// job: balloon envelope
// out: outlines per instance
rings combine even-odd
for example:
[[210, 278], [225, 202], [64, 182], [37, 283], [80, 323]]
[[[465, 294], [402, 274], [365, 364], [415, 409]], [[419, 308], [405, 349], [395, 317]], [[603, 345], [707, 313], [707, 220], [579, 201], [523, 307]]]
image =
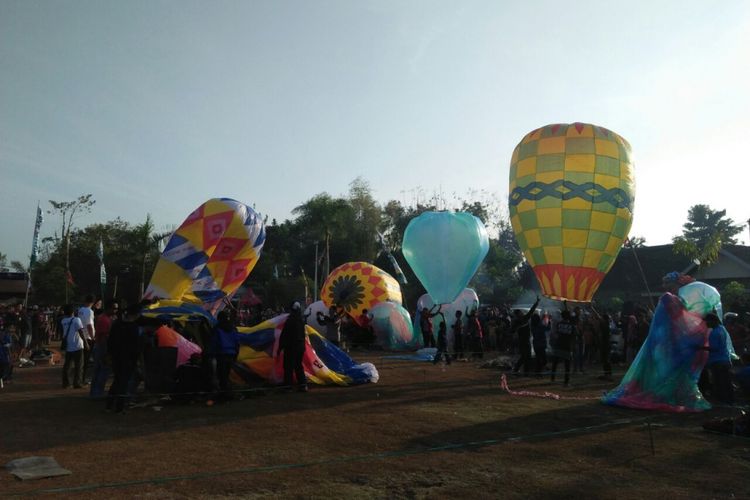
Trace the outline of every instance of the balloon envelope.
[[550, 298], [588, 302], [611, 267], [631, 227], [635, 191], [634, 174], [629, 143], [620, 136], [604, 128], [589, 123], [547, 125], [526, 135], [516, 147], [511, 158], [509, 209], [512, 227], [526, 259], [534, 270], [544, 294]]
[[[436, 341], [440, 323], [445, 317], [446, 325], [446, 340], [449, 350], [452, 350], [454, 341], [451, 325], [455, 322], [455, 315], [456, 311], [462, 311], [462, 317], [461, 318], [464, 329], [467, 325], [466, 312], [478, 309], [480, 304], [478, 296], [475, 290], [471, 288], [465, 288], [453, 302], [449, 304], [443, 304], [440, 310], [442, 314], [438, 314], [432, 318], [433, 330], [433, 334]], [[414, 323], [414, 330], [417, 335], [421, 337], [422, 333], [420, 320], [423, 308], [432, 309], [435, 303], [429, 294], [423, 294], [418, 300]]]
[[704, 316], [716, 309], [720, 318], [722, 317], [721, 310], [721, 298], [719, 292], [713, 287], [705, 283], [699, 281], [695, 281], [682, 286], [678, 290], [678, 295], [688, 311]]
[[224, 298], [232, 295], [248, 276], [258, 261], [265, 239], [265, 228], [262, 219], [252, 208], [238, 201], [226, 198], [208, 200], [192, 212], [170, 238], [158, 262], [144, 297], [149, 298], [164, 298], [201, 305], [215, 314], [223, 306]]
[[370, 312], [372, 316], [372, 320], [371, 324], [378, 343], [382, 347], [390, 349], [405, 349], [416, 348], [419, 343], [419, 339], [415, 338], [410, 315], [401, 305], [389, 302], [383, 302], [375, 305]]
[[364, 262], [349, 262], [338, 267], [330, 273], [323, 285], [321, 293], [321, 299], [327, 307], [335, 306], [343, 308], [345, 312], [356, 320], [365, 309], [369, 310], [377, 304], [388, 301], [401, 304], [402, 298], [400, 286], [396, 280], [386, 272], [371, 264]]
[[306, 323], [320, 333], [325, 334], [326, 330], [326, 326], [318, 322], [317, 313], [320, 312], [324, 314], [328, 314], [329, 308], [324, 304], [322, 300], [314, 302], [307, 306], [304, 311], [304, 315], [306, 318]]
[[465, 212], [426, 212], [410, 221], [404, 233], [402, 249], [405, 258], [424, 287], [436, 303], [449, 304], [459, 295], [477, 271], [489, 249], [489, 239], [483, 223], [477, 217]]

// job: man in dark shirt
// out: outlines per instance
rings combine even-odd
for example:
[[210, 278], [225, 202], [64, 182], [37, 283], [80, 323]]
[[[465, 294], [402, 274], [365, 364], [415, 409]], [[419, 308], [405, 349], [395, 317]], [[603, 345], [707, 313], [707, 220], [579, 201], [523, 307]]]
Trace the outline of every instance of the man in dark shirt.
[[284, 378], [284, 385], [288, 388], [292, 388], [292, 375], [295, 375], [299, 392], [307, 392], [307, 383], [303, 365], [303, 359], [306, 346], [306, 341], [305, 322], [301, 313], [301, 306], [299, 302], [294, 302], [280, 334], [277, 355], [283, 354]]
[[531, 342], [530, 319], [534, 313], [541, 299], [537, 296], [536, 301], [528, 312], [524, 316], [519, 309], [515, 311], [516, 317], [511, 328], [517, 332], [519, 345], [519, 352], [520, 356], [513, 370], [514, 373], [518, 373], [521, 367], [524, 366], [524, 374], [528, 375], [531, 368]]
[[551, 382], [555, 380], [558, 361], [562, 359], [564, 361], [565, 371], [564, 385], [568, 386], [569, 384], [573, 342], [576, 334], [576, 327], [571, 318], [571, 314], [567, 309], [562, 312], [562, 320], [557, 324], [555, 340], [553, 344], [553, 361], [551, 369]]
[[140, 329], [136, 321], [140, 314], [140, 305], [136, 304], [128, 307], [123, 319], [115, 321], [111, 328], [107, 341], [107, 351], [112, 361], [114, 377], [106, 403], [106, 410], [114, 410], [118, 413], [124, 413], [128, 397], [128, 384], [134, 373], [136, 368], [140, 345], [139, 341]]

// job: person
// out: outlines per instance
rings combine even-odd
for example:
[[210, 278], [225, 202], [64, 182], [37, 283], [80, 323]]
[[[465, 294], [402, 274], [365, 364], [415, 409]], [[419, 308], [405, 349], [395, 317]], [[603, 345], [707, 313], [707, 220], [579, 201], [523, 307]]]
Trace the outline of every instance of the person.
[[585, 355], [585, 344], [584, 329], [586, 328], [587, 318], [583, 317], [580, 307], [576, 307], [576, 308], [571, 316], [571, 320], [575, 328], [575, 333], [573, 341], [573, 373], [585, 373], [584, 367]]
[[83, 360], [85, 331], [80, 319], [74, 316], [74, 310], [73, 306], [68, 304], [64, 307], [63, 312], [65, 316], [61, 321], [62, 331], [62, 347], [64, 347], [65, 355], [62, 377], [62, 384], [63, 388], [68, 388], [72, 379], [74, 388], [81, 388], [83, 376]]
[[530, 319], [530, 328], [533, 346], [536, 358], [536, 375], [538, 376], [546, 369], [547, 363], [547, 357], [546, 353], [547, 347], [547, 333], [550, 328], [549, 324], [545, 324], [542, 319], [538, 314], [533, 314]]
[[205, 383], [205, 378], [202, 366], [202, 357], [200, 353], [192, 353], [188, 362], [183, 364], [178, 367], [175, 373], [175, 384], [176, 390], [175, 401], [182, 403], [191, 403], [197, 400], [201, 393], [206, 390]]
[[231, 368], [234, 363], [239, 352], [239, 339], [238, 334], [229, 311], [224, 310], [219, 313], [217, 318], [218, 322], [214, 330], [213, 341], [213, 351], [216, 361], [217, 376], [219, 387], [219, 401], [232, 399], [231, 394], [231, 388], [229, 378]]
[[450, 365], [451, 361], [450, 356], [447, 351], [447, 329], [445, 320], [443, 319], [439, 325], [437, 344], [437, 350], [432, 364], [437, 364], [444, 356], [446, 364]]
[[639, 327], [637, 318], [635, 314], [629, 314], [623, 321], [623, 335], [625, 342], [625, 361], [628, 366], [633, 362], [638, 351], [638, 333]]
[[140, 329], [137, 323], [140, 312], [140, 304], [133, 304], [128, 307], [123, 318], [114, 322], [111, 327], [107, 341], [107, 351], [111, 360], [114, 375], [106, 403], [106, 411], [114, 410], [118, 413], [124, 413], [128, 402], [130, 392], [129, 388], [131, 380], [134, 376], [140, 351]]
[[[733, 388], [731, 378], [731, 368], [732, 364], [727, 341], [728, 332], [721, 323], [718, 316], [714, 313], [708, 313], [705, 318], [706, 324], [710, 330], [708, 340], [708, 349], [709, 353], [707, 362], [703, 374], [708, 373], [710, 379], [711, 395], [722, 403], [730, 405], [734, 404], [734, 399]], [[707, 384], [703, 376], [701, 377], [703, 383], [701, 387], [702, 391], [706, 388]]]
[[85, 296], [85, 304], [78, 309], [77, 315], [84, 327], [83, 377], [84, 384], [88, 386], [91, 375], [92, 355], [92, 349], [94, 344], [95, 334], [94, 313], [92, 307], [95, 303], [95, 299], [93, 295], [89, 294]]
[[105, 304], [105, 308], [103, 312], [97, 316], [95, 323], [95, 337], [93, 349], [94, 366], [89, 395], [92, 398], [101, 398], [105, 396], [105, 387], [110, 371], [107, 355], [107, 342], [109, 333], [113, 322], [118, 312], [119, 306], [113, 299], [109, 299]]
[[468, 307], [466, 312], [467, 324], [467, 336], [470, 342], [471, 356], [472, 359], [477, 358], [482, 359], [484, 354], [483, 345], [483, 333], [480, 321], [479, 320], [476, 309], [468, 310]]
[[566, 309], [561, 313], [562, 319], [557, 323], [556, 332], [556, 336], [553, 345], [553, 358], [551, 370], [551, 382], [555, 381], [558, 362], [563, 359], [565, 368], [564, 385], [568, 387], [570, 378], [570, 369], [572, 354], [573, 344], [576, 333], [576, 327], [572, 320], [570, 311]]
[[602, 380], [612, 380], [612, 368], [610, 359], [611, 343], [611, 319], [608, 313], [599, 314], [592, 306], [592, 313], [596, 321], [596, 325], [598, 329], [599, 341], [599, 354], [603, 374], [598, 378]]
[[318, 322], [326, 327], [326, 331], [325, 336], [327, 340], [337, 346], [341, 346], [341, 331], [340, 327], [341, 323], [341, 319], [334, 304], [329, 309], [328, 315], [323, 314], [322, 311], [318, 311], [316, 315]]
[[[372, 314], [366, 309], [364, 308], [357, 321], [359, 332], [357, 343], [358, 347], [371, 345], [374, 341], [374, 333], [372, 325]], [[307, 315], [303, 315], [303, 319], [307, 322]]]
[[524, 316], [520, 310], [515, 310], [515, 319], [512, 327], [517, 333], [519, 345], [519, 352], [520, 356], [516, 364], [513, 369], [513, 373], [518, 373], [523, 365], [524, 372], [527, 376], [531, 368], [530, 319], [533, 316], [540, 301], [540, 297], [538, 295], [535, 302], [530, 309]]
[[454, 340], [454, 359], [458, 360], [464, 358], [464, 339], [463, 330], [462, 315], [462, 311], [459, 310], [455, 312], [455, 320], [452, 325], [452, 329]]
[[4, 388], [4, 382], [10, 379], [12, 368], [11, 354], [12, 342], [12, 338], [9, 331], [4, 329], [4, 325], [0, 324], [0, 388]]
[[433, 330], [432, 318], [439, 314], [441, 309], [442, 305], [433, 305], [433, 307], [429, 309], [427, 307], [423, 307], [420, 315], [419, 323], [423, 338], [423, 347], [435, 347], [435, 340]]
[[301, 313], [301, 304], [295, 301], [291, 306], [291, 310], [282, 329], [278, 343], [277, 357], [283, 354], [284, 380], [284, 386], [289, 389], [292, 389], [293, 379], [293, 374], [296, 378], [298, 391], [303, 392], [307, 392], [307, 382], [303, 366], [303, 361], [306, 345], [305, 321]]

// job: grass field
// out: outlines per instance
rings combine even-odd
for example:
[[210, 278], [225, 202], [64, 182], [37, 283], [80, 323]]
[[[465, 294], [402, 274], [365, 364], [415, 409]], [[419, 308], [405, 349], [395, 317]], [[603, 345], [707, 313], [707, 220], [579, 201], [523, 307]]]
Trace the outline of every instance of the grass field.
[[574, 377], [570, 389], [535, 378], [509, 377], [511, 389], [555, 392], [567, 398], [559, 400], [513, 396], [499, 389], [500, 371], [479, 368], [477, 363], [455, 363], [445, 368], [427, 363], [387, 360], [362, 352], [354, 358], [375, 363], [381, 374], [380, 383], [356, 387], [313, 387], [309, 393], [269, 393], [222, 405], [163, 406], [159, 412], [150, 406], [135, 408], [125, 415], [105, 413], [103, 403], [88, 400], [83, 390], [60, 389], [60, 366], [16, 369], [16, 380], [0, 393], [0, 464], [25, 456], [52, 456], [73, 475], [23, 482], [4, 472], [0, 477], [0, 496], [29, 495], [80, 498], [498, 498], [750, 498], [750, 440], [704, 432], [700, 424], [708, 418], [731, 415], [737, 410], [717, 409], [700, 415], [676, 415], [615, 408], [603, 405], [595, 398], [615, 383], [598, 381], [595, 373]]

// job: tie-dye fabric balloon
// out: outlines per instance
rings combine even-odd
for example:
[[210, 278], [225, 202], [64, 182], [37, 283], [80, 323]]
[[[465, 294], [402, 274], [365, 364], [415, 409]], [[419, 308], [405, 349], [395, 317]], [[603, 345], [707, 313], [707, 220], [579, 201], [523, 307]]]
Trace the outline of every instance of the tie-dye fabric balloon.
[[682, 302], [677, 296], [668, 293], [662, 296], [654, 314], [648, 336], [639, 352], [617, 388], [605, 394], [602, 401], [607, 404], [632, 408], [673, 412], [695, 412], [710, 409], [711, 405], [703, 397], [697, 385], [700, 374], [707, 361], [708, 329], [701, 316], [686, 310]]

